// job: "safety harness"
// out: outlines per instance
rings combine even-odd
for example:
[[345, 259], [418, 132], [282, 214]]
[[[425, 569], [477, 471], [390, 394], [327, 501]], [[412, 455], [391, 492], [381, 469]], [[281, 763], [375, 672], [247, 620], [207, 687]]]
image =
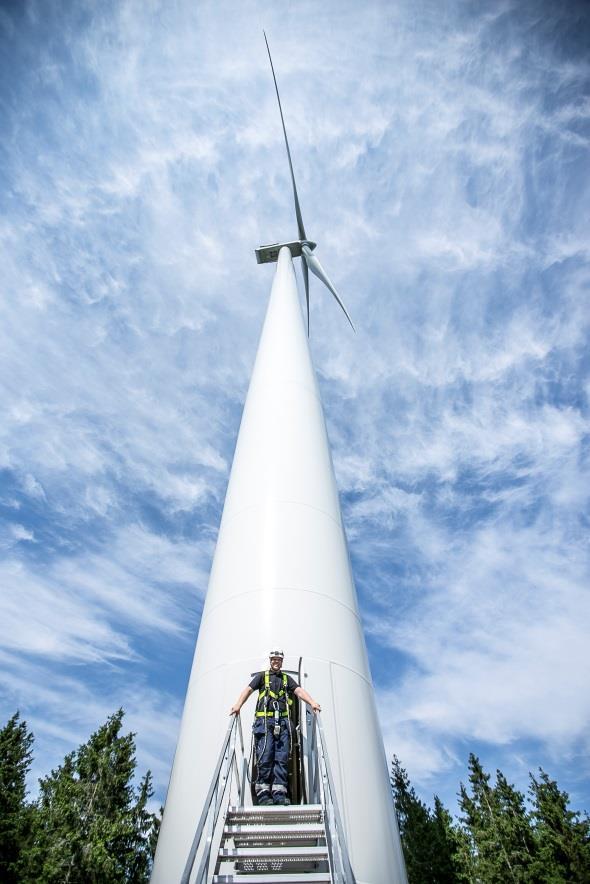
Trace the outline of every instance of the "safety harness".
[[[288, 679], [286, 673], [282, 673], [282, 688], [278, 693], [274, 692], [270, 689], [270, 672], [268, 669], [264, 674], [264, 686], [260, 688], [259, 692], [256, 717], [275, 717], [278, 704], [285, 703], [285, 711], [279, 713], [281, 717], [290, 717], [289, 707], [293, 704], [293, 700], [288, 694], [287, 689]], [[275, 708], [269, 711], [269, 700], [273, 700], [277, 702], [272, 704]]]

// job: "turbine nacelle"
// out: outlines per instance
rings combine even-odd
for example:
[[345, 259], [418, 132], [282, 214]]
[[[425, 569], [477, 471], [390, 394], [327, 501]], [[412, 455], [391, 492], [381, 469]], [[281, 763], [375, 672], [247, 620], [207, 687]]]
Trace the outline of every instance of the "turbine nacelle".
[[316, 248], [316, 243], [308, 240], [303, 241], [299, 240], [295, 241], [269, 244], [255, 249], [256, 259], [258, 264], [270, 263], [277, 262], [279, 253], [282, 247], [288, 247], [293, 258], [302, 257], [302, 248], [304, 245], [308, 247], [312, 250]]

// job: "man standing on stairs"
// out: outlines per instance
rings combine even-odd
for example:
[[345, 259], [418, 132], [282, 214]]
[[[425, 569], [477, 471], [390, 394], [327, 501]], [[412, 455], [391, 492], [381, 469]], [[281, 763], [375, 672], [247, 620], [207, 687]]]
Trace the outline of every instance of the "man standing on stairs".
[[290, 711], [294, 695], [308, 704], [315, 713], [321, 710], [320, 705], [300, 686], [289, 675], [281, 672], [284, 656], [283, 651], [271, 651], [269, 655], [269, 669], [256, 674], [250, 683], [241, 693], [237, 701], [231, 709], [230, 714], [237, 715], [245, 702], [255, 690], [259, 691], [253, 730], [255, 742], [258, 773], [255, 791], [259, 805], [284, 805], [289, 803], [288, 794], [288, 762], [292, 737]]

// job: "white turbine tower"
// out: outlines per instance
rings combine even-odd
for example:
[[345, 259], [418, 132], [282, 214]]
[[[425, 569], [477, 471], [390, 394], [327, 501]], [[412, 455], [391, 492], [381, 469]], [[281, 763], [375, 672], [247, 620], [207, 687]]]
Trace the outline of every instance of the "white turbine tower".
[[[321, 703], [325, 738], [354, 878], [355, 884], [405, 884], [406, 878], [371, 678], [319, 392], [298, 297], [292, 258], [301, 255], [309, 326], [308, 268], [325, 283], [349, 318], [345, 308], [313, 252], [315, 245], [305, 235], [281, 105], [273, 69], [293, 188], [299, 240], [256, 249], [258, 262], [277, 261], [277, 268], [238, 437], [184, 709], [151, 880], [152, 884], [177, 884], [190, 878], [184, 868], [228, 724], [229, 707], [254, 672], [260, 670], [271, 646], [285, 648], [285, 670], [301, 670], [303, 686]], [[305, 875], [283, 879], [277, 874], [243, 881], [306, 881]], [[241, 717], [248, 719], [255, 705], [251, 702]], [[241, 880], [239, 875], [218, 880]]]

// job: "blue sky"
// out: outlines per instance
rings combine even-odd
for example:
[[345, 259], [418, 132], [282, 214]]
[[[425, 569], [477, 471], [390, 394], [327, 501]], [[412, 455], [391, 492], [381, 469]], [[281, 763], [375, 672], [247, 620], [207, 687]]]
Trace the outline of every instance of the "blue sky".
[[0, 406], [0, 712], [4, 721], [18, 707], [36, 733], [35, 776], [46, 772], [121, 704], [138, 736], [139, 762], [153, 770], [160, 799], [164, 794], [236, 436], [273, 272], [255, 264], [254, 247], [296, 234], [290, 187], [262, 28], [268, 32], [282, 95], [305, 223], [356, 324], [354, 336], [329, 294], [312, 278], [312, 351], [319, 376], [388, 755], [396, 751], [424, 798], [437, 791], [450, 807], [470, 750], [525, 789], [528, 771], [541, 764], [571, 793], [574, 807], [590, 809], [589, 574], [589, 281], [590, 11], [586, 3], [464, 2], [335, 3], [189, 2], [24, 2], [0, 3]]

